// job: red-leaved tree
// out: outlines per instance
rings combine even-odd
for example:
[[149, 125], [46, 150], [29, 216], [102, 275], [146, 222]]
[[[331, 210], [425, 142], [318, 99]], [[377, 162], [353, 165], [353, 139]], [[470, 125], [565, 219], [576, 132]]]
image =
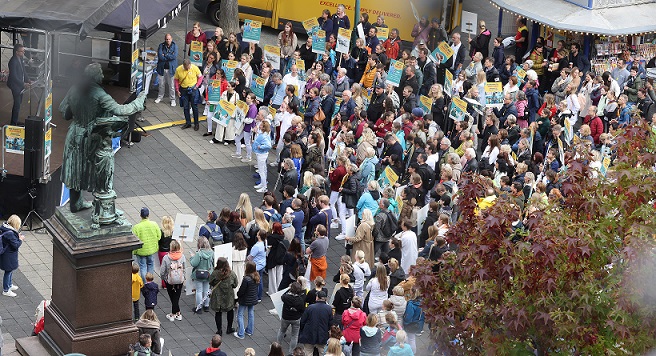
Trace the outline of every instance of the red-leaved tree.
[[439, 351], [450, 354], [562, 354], [591, 355], [614, 354], [643, 354], [656, 346], [656, 227], [654, 203], [656, 188], [656, 162], [654, 133], [646, 126], [628, 128], [617, 140], [617, 156], [606, 177], [594, 178], [592, 169], [587, 162], [576, 160], [566, 166], [561, 190], [565, 198], [561, 203], [550, 203], [546, 209], [532, 213], [528, 218], [529, 233], [517, 242], [511, 240], [512, 223], [518, 219], [518, 212], [511, 200], [500, 196], [493, 206], [481, 212], [476, 209], [476, 199], [483, 196], [487, 185], [483, 178], [469, 176], [459, 195], [460, 220], [448, 231], [447, 240], [459, 247], [455, 254], [445, 254], [436, 273], [432, 262], [421, 262], [412, 272], [423, 295], [423, 305], [435, 345]]

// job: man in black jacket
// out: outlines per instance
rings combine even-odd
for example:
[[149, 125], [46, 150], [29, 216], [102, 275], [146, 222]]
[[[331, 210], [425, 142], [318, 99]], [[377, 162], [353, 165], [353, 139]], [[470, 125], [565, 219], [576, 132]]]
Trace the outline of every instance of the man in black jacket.
[[30, 86], [30, 81], [26, 75], [24, 62], [25, 58], [25, 46], [18, 44], [14, 48], [14, 54], [11, 58], [8, 65], [9, 71], [7, 85], [11, 90], [13, 98], [13, 104], [10, 125], [18, 125], [18, 119], [24, 91]]
[[500, 81], [499, 74], [498, 70], [494, 67], [495, 61], [493, 57], [487, 57], [484, 61], [483, 68], [486, 74], [486, 81], [489, 82], [495, 82]]
[[384, 85], [379, 83], [375, 87], [374, 92], [372, 95], [370, 103], [367, 109], [367, 116], [371, 121], [375, 122], [383, 115], [384, 111], [384, 102], [387, 97], [385, 90]]
[[381, 164], [385, 165], [389, 164], [389, 157], [392, 155], [396, 155], [399, 160], [403, 155], [403, 149], [397, 140], [394, 134], [388, 133], [385, 138], [385, 146], [382, 155]]
[[290, 339], [289, 354], [291, 354], [296, 347], [298, 339], [300, 327], [300, 322], [305, 310], [305, 303], [306, 293], [305, 291], [298, 282], [293, 282], [290, 286], [289, 290], [283, 294], [281, 298], [283, 303], [282, 315], [280, 328], [278, 332], [277, 339], [278, 343], [282, 344], [284, 336], [289, 326], [292, 328]]
[[305, 66], [307, 69], [311, 68], [314, 63], [316, 58], [316, 54], [312, 52], [312, 36], [308, 36], [308, 38], [305, 44], [300, 46], [299, 51], [301, 58], [304, 62]]
[[510, 115], [517, 117], [518, 113], [515, 105], [512, 100], [511, 94], [505, 94], [503, 104], [501, 108], [497, 109], [498, 108], [493, 108], [494, 115], [498, 117], [499, 121], [499, 127], [502, 128], [506, 127], [505, 123], [507, 119]]
[[328, 339], [330, 327], [333, 320], [333, 314], [332, 307], [326, 304], [327, 293], [320, 290], [317, 294], [317, 302], [309, 306], [304, 312], [300, 320], [301, 329], [298, 340], [298, 342], [303, 344], [304, 350], [306, 355], [313, 355], [314, 349], [323, 350]]
[[428, 57], [428, 49], [424, 48], [420, 48], [417, 60], [419, 67], [423, 74], [423, 81], [421, 87], [419, 91], [419, 95], [425, 95], [427, 96], [429, 92], [432, 85], [436, 83], [436, 69], [435, 65]]
[[476, 159], [476, 153], [474, 149], [470, 147], [466, 149], [465, 153], [465, 157], [467, 160], [463, 168], [462, 172], [465, 173], [473, 173], [477, 172], [478, 168], [478, 163]]
[[263, 66], [261, 71], [262, 77], [266, 82], [264, 92], [263, 105], [268, 106], [273, 96], [275, 87], [276, 85], [273, 79], [274, 78], [270, 78], [270, 67]]
[[282, 195], [284, 187], [287, 185], [297, 188], [298, 184], [298, 173], [293, 162], [290, 158], [286, 158], [282, 163], [281, 182], [281, 186], [279, 190]]

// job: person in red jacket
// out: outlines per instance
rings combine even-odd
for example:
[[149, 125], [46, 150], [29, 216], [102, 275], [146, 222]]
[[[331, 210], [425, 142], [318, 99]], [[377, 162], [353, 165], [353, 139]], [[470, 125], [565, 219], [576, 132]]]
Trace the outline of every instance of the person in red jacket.
[[604, 132], [604, 128], [602, 120], [596, 115], [597, 110], [597, 106], [590, 106], [588, 110], [588, 115], [585, 116], [583, 123], [590, 126], [591, 131], [591, 135], [593, 138], [595, 146], [600, 144], [600, 135]]
[[336, 206], [335, 204], [344, 204], [339, 197], [339, 189], [341, 188], [343, 179], [347, 173], [346, 169], [346, 165], [349, 161], [346, 156], [338, 156], [336, 160], [337, 167], [333, 170], [329, 172], [330, 190], [331, 190], [330, 197], [330, 206], [333, 219], [331, 226], [331, 228], [336, 228], [339, 221]]
[[389, 38], [383, 43], [383, 47], [385, 50], [386, 54], [389, 59], [397, 59], [399, 56], [401, 39], [399, 37], [399, 29], [393, 28], [390, 32]]
[[347, 343], [352, 343], [354, 353], [359, 355], [360, 343], [360, 330], [366, 323], [367, 315], [361, 310], [362, 304], [362, 300], [359, 296], [354, 296], [351, 302], [351, 307], [342, 313], [343, 335]]

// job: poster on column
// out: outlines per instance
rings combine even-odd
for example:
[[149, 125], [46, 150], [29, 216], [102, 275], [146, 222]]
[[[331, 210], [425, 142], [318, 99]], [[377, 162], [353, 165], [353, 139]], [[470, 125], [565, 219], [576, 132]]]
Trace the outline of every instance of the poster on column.
[[478, 28], [477, 19], [477, 15], [478, 14], [466, 11], [462, 11], [461, 18], [461, 31], [470, 35], [476, 36]]
[[203, 46], [202, 42], [198, 41], [192, 41], [190, 47], [190, 58], [191, 64], [195, 65], [200, 68], [201, 66], [202, 68], [203, 56]]
[[486, 107], [497, 108], [501, 108], [503, 105], [503, 88], [501, 82], [485, 82], [485, 101]]
[[263, 51], [265, 62], [269, 62], [271, 63], [273, 68], [280, 68], [280, 61], [281, 49], [279, 46], [265, 45]]
[[257, 100], [261, 102], [264, 101], [264, 92], [266, 83], [265, 79], [254, 74], [252, 75], [251, 86], [251, 90], [255, 95]]
[[233, 80], [234, 76], [234, 72], [238, 65], [238, 61], [225, 60], [221, 60], [221, 66], [226, 76], [226, 80], [229, 81], [229, 82]]
[[432, 108], [433, 100], [427, 96], [421, 95], [419, 99], [418, 106], [418, 107], [422, 109], [425, 114], [430, 113]]
[[312, 42], [312, 52], [318, 54], [325, 54], [326, 50], [326, 32], [323, 30], [318, 30], [317, 32], [312, 35], [313, 44]]
[[306, 20], [302, 23], [304, 28], [308, 34], [312, 34], [317, 31], [320, 28], [317, 17], [313, 17]]
[[392, 60], [390, 62], [389, 70], [387, 75], [386, 84], [390, 84], [397, 88], [400, 84], [400, 82], [403, 72], [405, 66], [402, 61]]
[[248, 19], [244, 20], [244, 28], [242, 36], [244, 42], [255, 43], [260, 43], [261, 31], [262, 24], [261, 22]]
[[377, 38], [382, 42], [388, 39], [389, 35], [389, 28], [377, 27], [376, 26], [377, 32]]
[[51, 128], [45, 133], [44, 148], [44, 158], [48, 158], [51, 155], [52, 151], [52, 128]]
[[132, 45], [134, 45], [138, 42], [139, 36], [140, 16], [138, 15], [133, 19], [132, 28]]
[[47, 127], [48, 123], [52, 120], [52, 92], [49, 92], [46, 98], [45, 107], [45, 123]]
[[457, 121], [463, 121], [465, 120], [465, 116], [467, 105], [467, 103], [461, 99], [457, 97], [453, 97], [452, 100], [451, 107], [449, 111], [449, 117], [454, 120]]
[[340, 27], [338, 30], [338, 34], [336, 48], [336, 52], [343, 53], [348, 53], [349, 51], [350, 46], [351, 30], [346, 29]]
[[451, 97], [453, 89], [453, 75], [451, 71], [446, 69], [445, 73], [444, 92], [444, 93], [450, 97]]
[[215, 79], [216, 80], [212, 80], [208, 88], [208, 102], [212, 104], [217, 104], [221, 99], [221, 91], [220, 93], [221, 80]]
[[430, 59], [436, 63], [440, 63], [444, 64], [453, 56], [454, 52], [447, 42], [443, 41], [438, 44], [438, 45], [435, 49], [430, 55]]
[[4, 144], [5, 146], [5, 150], [7, 153], [24, 154], [25, 146], [25, 128], [17, 126], [5, 126], [5, 140]]

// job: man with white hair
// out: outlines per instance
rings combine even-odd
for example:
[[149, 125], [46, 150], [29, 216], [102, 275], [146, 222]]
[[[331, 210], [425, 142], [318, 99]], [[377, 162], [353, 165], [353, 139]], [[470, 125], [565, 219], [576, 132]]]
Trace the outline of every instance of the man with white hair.
[[350, 90], [344, 90], [342, 93], [342, 101], [339, 111], [341, 118], [349, 118], [355, 113], [355, 109], [356, 105], [353, 99], [351, 101], [352, 93]]
[[350, 88], [349, 79], [346, 74], [347, 74], [347, 70], [344, 68], [339, 67], [337, 72], [337, 76], [335, 80], [335, 96], [340, 97], [342, 96], [343, 92], [349, 89]]
[[465, 150], [465, 152], [464, 157], [465, 157], [467, 161], [464, 166], [462, 170], [463, 173], [467, 173], [471, 172], [473, 173], [477, 172], [478, 168], [478, 163], [476, 159], [476, 153], [474, 149], [470, 147]]
[[462, 46], [460, 33], [456, 32], [452, 34], [452, 41], [451, 48], [454, 52], [453, 56], [453, 63], [451, 67], [452, 73], [457, 74], [462, 68], [463, 64], [466, 57], [466, 51], [465, 46]]

